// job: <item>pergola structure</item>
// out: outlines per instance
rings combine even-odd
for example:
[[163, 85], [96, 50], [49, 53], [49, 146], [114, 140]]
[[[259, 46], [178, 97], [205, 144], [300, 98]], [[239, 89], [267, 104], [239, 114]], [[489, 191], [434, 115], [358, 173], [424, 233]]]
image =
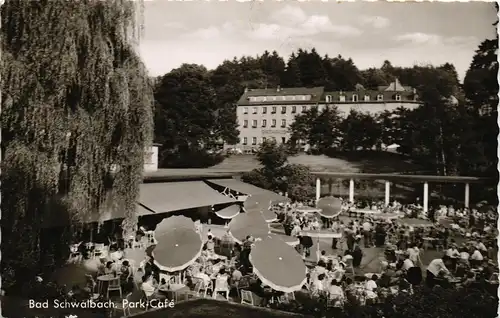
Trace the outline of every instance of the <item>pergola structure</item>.
[[316, 182], [316, 200], [319, 200], [321, 192], [321, 179], [340, 179], [349, 180], [349, 201], [354, 202], [354, 190], [355, 180], [385, 180], [385, 206], [389, 205], [390, 201], [390, 195], [391, 181], [419, 183], [423, 183], [423, 208], [426, 213], [428, 211], [429, 203], [429, 182], [448, 183], [461, 183], [465, 185], [464, 192], [464, 203], [465, 207], [469, 207], [470, 199], [470, 183], [481, 183], [485, 181], [485, 179], [477, 177], [455, 176], [444, 176], [422, 175], [408, 175], [386, 174], [347, 173], [325, 172], [316, 172], [313, 174], [317, 177]]
[[[457, 176], [412, 175], [388, 174], [345, 173], [329, 172], [312, 172], [316, 177], [316, 200], [319, 200], [321, 192], [321, 180], [341, 179], [345, 180], [349, 180], [349, 200], [353, 203], [355, 194], [354, 192], [355, 180], [385, 180], [385, 204], [389, 206], [390, 200], [391, 182], [402, 182], [421, 183], [423, 186], [423, 208], [427, 213], [429, 205], [429, 183], [460, 183], [464, 184], [464, 205], [469, 208], [470, 198], [470, 184], [484, 183], [486, 179], [477, 177]], [[181, 181], [194, 180], [221, 179], [235, 178], [250, 170], [232, 170], [207, 168], [205, 169], [161, 169], [155, 172], [144, 175], [144, 183], [155, 182]]]

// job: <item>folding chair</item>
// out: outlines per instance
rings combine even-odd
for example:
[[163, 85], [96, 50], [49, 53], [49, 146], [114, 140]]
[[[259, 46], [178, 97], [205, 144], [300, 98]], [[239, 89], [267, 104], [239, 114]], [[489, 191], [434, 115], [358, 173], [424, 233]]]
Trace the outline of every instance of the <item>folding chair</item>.
[[215, 287], [213, 291], [212, 296], [215, 300], [218, 294], [219, 293], [225, 293], [226, 299], [227, 300], [229, 300], [229, 288], [228, 281], [225, 279], [224, 279], [218, 278], [220, 279], [216, 279]]
[[252, 292], [245, 290], [241, 290], [241, 304], [247, 304], [253, 306], [254, 306], [254, 304]]

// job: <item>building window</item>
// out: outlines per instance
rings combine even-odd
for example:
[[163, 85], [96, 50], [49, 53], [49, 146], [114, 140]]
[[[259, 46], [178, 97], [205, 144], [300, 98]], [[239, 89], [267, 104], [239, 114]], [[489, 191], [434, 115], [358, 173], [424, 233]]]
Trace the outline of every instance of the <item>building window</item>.
[[332, 101], [332, 96], [331, 95], [327, 95], [326, 97], [326, 101], [327, 103], [331, 103]]
[[357, 102], [358, 100], [358, 95], [357, 94], [353, 94], [352, 97], [352, 102]]
[[286, 119], [282, 119], [281, 122], [281, 128], [285, 128], [286, 126]]
[[271, 114], [276, 114], [277, 108], [278, 107], [273, 106], [271, 112]]
[[370, 101], [370, 96], [369, 95], [365, 95], [364, 97], [364, 101]]
[[268, 120], [264, 119], [262, 121], [262, 127], [266, 127], [267, 125], [267, 121]]
[[248, 126], [248, 120], [244, 120], [243, 127], [243, 128], [247, 128]]
[[307, 106], [302, 106], [301, 112], [306, 112], [307, 110]]
[[253, 120], [252, 123], [252, 128], [257, 128], [258, 123], [257, 120]]
[[253, 107], [253, 111], [252, 112], [253, 114], [257, 114], [257, 107]]
[[396, 102], [397, 101], [401, 101], [401, 95], [397, 94], [395, 97]]
[[378, 94], [377, 97], [377, 101], [383, 101], [383, 95], [382, 94]]
[[244, 107], [243, 112], [243, 114], [248, 114], [248, 107]]
[[272, 119], [271, 127], [273, 128], [276, 127], [276, 119]]
[[340, 95], [342, 96], [339, 96], [339, 101], [341, 102], [345, 102], [346, 100], [344, 95]]
[[286, 106], [282, 106], [284, 107], [281, 107], [281, 114], [286, 114]]
[[266, 137], [262, 137], [262, 143], [265, 143], [266, 141]]
[[252, 137], [252, 145], [256, 145], [257, 143], [257, 137]]
[[247, 137], [244, 137], [243, 140], [243, 145], [247, 145], [248, 139], [247, 141]]
[[281, 137], [283, 145], [285, 142], [286, 144], [286, 137]]
[[262, 114], [267, 114], [267, 107], [263, 107], [262, 110]]
[[292, 106], [292, 110], [291, 113], [294, 114], [296, 113], [297, 109], [297, 107], [296, 106]]

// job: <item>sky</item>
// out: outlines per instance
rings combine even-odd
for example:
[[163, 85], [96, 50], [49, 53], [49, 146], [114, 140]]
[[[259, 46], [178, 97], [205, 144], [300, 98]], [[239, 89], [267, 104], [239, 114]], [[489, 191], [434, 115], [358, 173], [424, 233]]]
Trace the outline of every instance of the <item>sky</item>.
[[299, 48], [310, 49], [314, 47], [322, 55], [350, 57], [359, 68], [380, 67], [384, 60], [390, 60], [394, 66], [411, 66], [417, 64], [439, 65], [453, 62], [462, 80], [480, 41], [495, 37], [496, 29], [493, 25], [497, 18], [493, 3], [475, 2], [429, 3], [349, 2], [342, 3], [328, 2], [271, 1], [249, 2], [229, 1], [225, 2], [146, 0], [144, 4], [144, 32], [140, 40], [139, 49], [142, 58], [152, 76], [163, 75], [185, 63], [203, 64], [211, 70], [225, 60], [243, 56], [257, 56], [267, 50], [271, 52], [275, 50], [286, 59]]

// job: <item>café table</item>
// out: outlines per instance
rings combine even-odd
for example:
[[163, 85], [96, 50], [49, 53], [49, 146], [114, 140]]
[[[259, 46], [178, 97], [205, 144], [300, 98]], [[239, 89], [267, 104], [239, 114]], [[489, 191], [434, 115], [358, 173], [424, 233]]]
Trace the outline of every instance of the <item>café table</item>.
[[116, 279], [120, 277], [120, 273], [115, 273], [117, 274], [109, 274], [101, 275], [97, 277], [97, 289], [99, 294], [101, 295], [105, 295], [105, 288], [109, 283], [111, 281]]
[[172, 295], [171, 299], [175, 302], [179, 301], [178, 300], [178, 294], [189, 291], [189, 289], [186, 285], [182, 284], [172, 284], [168, 285], [163, 285], [158, 288], [159, 291], [167, 294], [171, 294]]

